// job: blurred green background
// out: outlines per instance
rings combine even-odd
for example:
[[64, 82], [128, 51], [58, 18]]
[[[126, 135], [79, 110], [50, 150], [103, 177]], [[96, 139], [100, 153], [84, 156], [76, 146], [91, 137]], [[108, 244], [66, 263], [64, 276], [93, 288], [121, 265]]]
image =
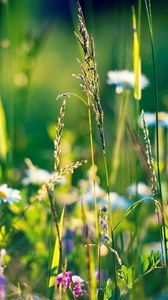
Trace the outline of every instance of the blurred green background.
[[[73, 32], [77, 24], [77, 13], [74, 1], [60, 1], [54, 0], [44, 1], [24, 1], [14, 0], [8, 1], [2, 0], [0, 4], [1, 19], [0, 77], [0, 83], [1, 95], [6, 114], [9, 140], [10, 144], [10, 154], [8, 158], [8, 166], [21, 167], [25, 157], [29, 157], [36, 165], [52, 170], [53, 162], [53, 147], [54, 127], [60, 107], [60, 103], [56, 101], [56, 97], [59, 93], [70, 92], [81, 94], [78, 80], [72, 77], [72, 73], [79, 73], [79, 67], [77, 61], [81, 54]], [[93, 33], [96, 45], [96, 54], [101, 85], [101, 99], [105, 117], [105, 128], [108, 147], [108, 154], [110, 159], [115, 136], [115, 114], [120, 96], [116, 96], [113, 87], [106, 84], [107, 70], [127, 69], [132, 70], [132, 18], [131, 5], [137, 6], [137, 1], [88, 1], [81, 1], [89, 32]], [[167, 5], [165, 8], [165, 1], [152, 1], [152, 5], [156, 48], [156, 59], [160, 105], [158, 109], [163, 110], [167, 109], [168, 103], [168, 81], [167, 77], [168, 63], [167, 55], [168, 51], [167, 34], [168, 23], [167, 12]], [[66, 131], [72, 145], [74, 158], [84, 157], [88, 158], [89, 152], [89, 142], [87, 124], [87, 110], [79, 101], [72, 97], [68, 102], [66, 117]], [[141, 41], [142, 59], [142, 72], [150, 79], [150, 86], [144, 91], [140, 106], [148, 111], [154, 111], [153, 74], [150, 41], [146, 15], [143, 0]], [[95, 142], [99, 145], [99, 136], [95, 134]], [[99, 156], [97, 152], [97, 159], [99, 162]]]
[[[35, 165], [53, 172], [53, 142], [57, 118], [62, 100], [56, 101], [57, 94], [70, 92], [82, 95], [78, 80], [71, 76], [74, 73], [78, 74], [79, 70], [77, 59], [81, 57], [79, 46], [74, 35], [74, 30], [77, 30], [77, 13], [75, 1], [69, 0], [10, 0], [0, 0], [0, 93], [6, 117], [9, 148], [7, 163], [2, 164], [3, 183], [7, 179], [11, 186], [19, 187], [24, 171], [24, 158], [29, 157]], [[81, 1], [89, 33], [94, 35], [96, 47], [96, 53], [100, 82], [101, 103], [104, 111], [105, 129], [107, 144], [107, 156], [109, 169], [111, 168], [112, 156], [115, 141], [116, 117], [120, 101], [122, 96], [115, 94], [114, 87], [106, 84], [108, 70], [133, 69], [132, 50], [133, 39], [131, 6], [135, 5], [137, 9], [137, 1], [117, 1], [85, 0]], [[48, 203], [31, 203], [31, 196], [34, 190], [22, 189], [22, 202], [11, 210], [6, 207], [2, 209], [3, 218], [0, 222], [6, 224], [7, 235], [13, 227], [15, 233], [7, 238], [6, 244], [10, 255], [14, 257], [9, 264], [10, 276], [16, 285], [20, 277], [23, 281], [30, 277], [33, 285], [42, 293], [46, 294], [46, 276], [49, 260], [50, 233], [52, 232], [52, 220]], [[87, 108], [73, 96], [67, 102], [63, 143], [62, 147], [63, 161], [74, 161], [81, 158], [90, 159], [90, 151]], [[152, 5], [154, 29], [156, 52], [156, 61], [159, 97], [159, 110], [167, 111], [168, 107], [168, 29], [168, 4], [163, 1], [152, 1]], [[155, 104], [153, 88], [153, 72], [150, 39], [146, 15], [143, 0], [141, 42], [142, 72], [150, 79], [150, 86], [143, 91], [143, 96], [139, 106], [146, 111], [155, 111]], [[143, 171], [136, 179], [135, 169], [136, 157], [130, 137], [121, 150], [122, 154], [121, 161], [125, 163], [120, 168], [115, 190], [121, 194], [125, 192], [127, 186], [137, 180], [146, 179]], [[98, 167], [98, 174], [101, 180], [101, 186], [105, 187], [105, 180], [99, 136], [97, 129], [97, 124], [94, 123], [95, 160]], [[82, 178], [86, 178], [86, 171], [90, 166], [90, 161], [87, 166], [82, 168], [73, 175], [73, 186]], [[133, 124], [136, 104], [131, 94], [127, 116]], [[77, 272], [80, 267], [78, 260], [78, 247], [68, 260]], [[74, 216], [79, 217], [73, 205], [66, 208], [70, 216], [73, 210]], [[157, 227], [155, 220], [152, 224], [154, 233]], [[78, 244], [82, 247], [80, 231]], [[151, 289], [157, 290], [157, 286], [151, 285]], [[154, 237], [149, 231], [149, 240]], [[147, 280], [147, 292], [150, 292]], [[125, 230], [129, 228], [126, 223]], [[143, 224], [144, 213], [141, 222]], [[59, 206], [58, 211], [62, 211]], [[158, 284], [163, 284], [157, 280]]]

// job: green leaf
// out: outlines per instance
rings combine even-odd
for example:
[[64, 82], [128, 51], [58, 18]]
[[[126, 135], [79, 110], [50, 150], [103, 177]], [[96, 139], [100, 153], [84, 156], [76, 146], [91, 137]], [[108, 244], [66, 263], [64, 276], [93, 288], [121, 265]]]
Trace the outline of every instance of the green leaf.
[[143, 266], [143, 256], [141, 255], [139, 256], [138, 257], [138, 263], [137, 261], [138, 265], [138, 271], [141, 275], [142, 272]]
[[108, 298], [111, 297], [113, 292], [112, 283], [112, 282], [109, 278], [106, 283], [106, 285], [105, 296], [106, 296], [104, 300], [106, 299], [110, 299]]
[[[53, 298], [55, 285], [55, 281], [58, 270], [60, 257], [59, 241], [57, 237], [56, 238], [54, 250], [52, 262], [51, 266], [49, 282], [49, 299], [52, 300]], [[61, 217], [60, 220], [59, 227], [60, 239], [62, 235], [62, 233], [63, 223], [65, 207], [64, 207], [62, 211]]]
[[159, 263], [157, 262], [160, 261], [160, 251], [158, 250], [156, 250], [154, 254], [155, 254], [155, 263]]
[[149, 258], [152, 266], [153, 268], [155, 265], [155, 254], [153, 250], [152, 250]]
[[7, 133], [6, 122], [5, 113], [3, 107], [1, 97], [0, 100], [0, 157], [2, 160], [6, 160], [6, 158], [8, 150]]
[[128, 284], [129, 288], [133, 288], [132, 287], [135, 277], [135, 271], [134, 267], [130, 267], [128, 270]]
[[126, 266], [124, 265], [122, 265], [121, 270], [121, 272], [122, 278], [126, 285], [128, 282], [128, 270]]
[[145, 258], [143, 262], [143, 267], [142, 265], [143, 269], [142, 270], [144, 274], [149, 268], [150, 266], [150, 261], [148, 257], [146, 258]]

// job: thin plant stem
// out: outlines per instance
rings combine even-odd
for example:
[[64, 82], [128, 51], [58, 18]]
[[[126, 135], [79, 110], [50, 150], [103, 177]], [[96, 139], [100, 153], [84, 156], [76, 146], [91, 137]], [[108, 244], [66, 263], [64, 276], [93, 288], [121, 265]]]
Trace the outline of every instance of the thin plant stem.
[[146, 11], [147, 15], [148, 23], [150, 34], [151, 47], [152, 57], [153, 68], [154, 86], [155, 101], [156, 113], [156, 158], [157, 168], [158, 178], [159, 196], [162, 208], [162, 215], [163, 221], [162, 219], [163, 235], [164, 246], [165, 256], [165, 265], [167, 270], [168, 264], [167, 250], [166, 241], [166, 226], [164, 212], [164, 205], [162, 193], [161, 176], [160, 172], [159, 159], [159, 139], [158, 112], [159, 102], [158, 91], [157, 82], [156, 67], [155, 60], [156, 62], [155, 51], [155, 46], [153, 32], [153, 24], [152, 19], [151, 2], [150, 1], [144, 0], [145, 2]]
[[[140, 243], [139, 232], [140, 224], [139, 222], [140, 216], [139, 212], [137, 215], [136, 213], [136, 219], [135, 223], [137, 244], [137, 257], [139, 254]], [[135, 197], [135, 201], [139, 200], [138, 199], [138, 186], [139, 170], [139, 161], [137, 156], [136, 158], [136, 186]], [[136, 129], [138, 136], [139, 134], [138, 118], [139, 116], [139, 101], [136, 101]]]
[[87, 104], [87, 103], [83, 98], [78, 95], [74, 93], [70, 93], [70, 95], [74, 96], [78, 99], [82, 101], [86, 106]]
[[59, 243], [60, 257], [61, 267], [63, 271], [64, 269], [63, 254], [61, 239], [60, 234], [59, 225], [59, 221], [57, 213], [54, 205], [53, 196], [52, 192], [48, 189], [47, 190], [47, 191], [50, 203], [51, 210], [53, 217], [55, 225], [57, 235]]
[[100, 274], [101, 266], [101, 246], [99, 242], [98, 247], [98, 286], [100, 290], [101, 286], [101, 272]]
[[90, 299], [95, 299], [94, 292], [94, 287], [92, 285], [92, 271], [91, 260], [92, 262], [91, 253], [90, 243], [89, 234], [89, 228], [87, 222], [86, 215], [82, 199], [81, 201], [82, 211], [82, 217], [85, 230], [85, 240], [86, 246], [87, 262], [88, 273], [89, 289], [89, 295]]
[[80, 96], [75, 93], [71, 92], [66, 92], [68, 93], [59, 94], [56, 98], [56, 100], [58, 100], [63, 97], [68, 97], [73, 96], [77, 99], [81, 101], [87, 106], [87, 102]]
[[114, 147], [113, 158], [113, 164], [112, 169], [111, 182], [113, 186], [116, 180], [119, 166], [119, 156], [121, 145], [122, 140], [124, 132], [125, 117], [126, 113], [129, 91], [125, 89], [122, 101], [120, 104], [119, 112], [117, 122], [117, 123], [116, 142]]
[[92, 170], [93, 188], [94, 197], [94, 201], [95, 215], [96, 229], [97, 237], [99, 236], [98, 223], [98, 212], [97, 207], [96, 190], [95, 166], [94, 153], [93, 136], [92, 124], [91, 111], [91, 102], [89, 94], [87, 98], [88, 104], [88, 121], [89, 125], [90, 143], [91, 156]]
[[50, 233], [49, 246], [49, 251], [48, 260], [49, 262], [47, 270], [47, 288], [49, 286], [50, 274], [50, 267], [51, 255], [52, 241], [51, 237], [52, 235], [52, 230], [53, 220], [53, 216], [52, 214], [51, 223]]
[[[109, 214], [110, 226], [112, 242], [112, 249], [115, 249], [114, 233], [113, 230], [112, 213], [111, 201], [110, 196], [110, 192], [109, 175], [107, 165], [106, 151], [104, 149], [103, 154], [103, 156], [105, 172], [106, 181], [107, 193], [108, 200]], [[115, 288], [115, 300], [118, 300], [117, 289], [117, 283], [116, 266], [115, 255], [116, 254], [112, 253], [113, 261], [112, 265], [113, 265], [114, 280]]]
[[[90, 144], [91, 157], [92, 171], [93, 188], [94, 200], [95, 218], [96, 231], [98, 244], [99, 246], [99, 235], [98, 218], [97, 200], [96, 197], [96, 182], [95, 167], [94, 152], [93, 135], [92, 125], [91, 110], [91, 102], [90, 95], [87, 95], [88, 111], [88, 122], [89, 126]], [[93, 294], [92, 296], [92, 290], [91, 293], [91, 299], [93, 299], [95, 298]], [[90, 259], [90, 256], [89, 257]], [[92, 274], [91, 275], [92, 277]]]
[[140, 44], [141, 30], [141, 21], [142, 7], [142, 0], [138, 0], [138, 29], [137, 27], [138, 31], [138, 35], [139, 43], [139, 47], [140, 49]]

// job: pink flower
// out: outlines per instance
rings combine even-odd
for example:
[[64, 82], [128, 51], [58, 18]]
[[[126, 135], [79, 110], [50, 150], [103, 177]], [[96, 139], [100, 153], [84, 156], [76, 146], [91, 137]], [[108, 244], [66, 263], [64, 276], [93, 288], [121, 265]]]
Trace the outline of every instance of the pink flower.
[[56, 284], [58, 289], [61, 284], [63, 288], [68, 289], [69, 289], [71, 282], [71, 280], [72, 272], [68, 271], [63, 273], [58, 274], [58, 276], [56, 278]]
[[86, 292], [84, 288], [84, 281], [81, 277], [74, 275], [72, 277], [72, 272], [69, 271], [65, 272], [64, 272], [57, 275], [56, 280], [56, 285], [58, 289], [60, 286], [60, 285], [65, 289], [69, 289], [71, 285], [71, 283], [73, 284], [73, 288], [72, 291], [74, 298], [78, 298], [78, 297], [83, 295]]
[[82, 278], [78, 276], [74, 275], [73, 277], [72, 275], [72, 280], [74, 284], [73, 291], [73, 296], [76, 298], [84, 294], [85, 291], [83, 287], [83, 282], [84, 282]]

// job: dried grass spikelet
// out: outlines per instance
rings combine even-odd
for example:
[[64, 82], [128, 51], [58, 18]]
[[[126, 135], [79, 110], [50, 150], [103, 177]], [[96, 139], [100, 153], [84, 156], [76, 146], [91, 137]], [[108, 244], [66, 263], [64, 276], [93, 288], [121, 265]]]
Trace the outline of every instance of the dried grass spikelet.
[[47, 198], [47, 195], [49, 190], [52, 191], [54, 190], [54, 186], [60, 182], [62, 178], [62, 176], [60, 176], [57, 172], [45, 183], [44, 183], [38, 191], [36, 197], [36, 198], [38, 201], [42, 201], [43, 199]]
[[[53, 191], [55, 186], [55, 185], [59, 184], [63, 177], [65, 175], [69, 173], [73, 173], [75, 169], [79, 168], [81, 166], [88, 161], [84, 160], [78, 161], [71, 163], [65, 166], [60, 168], [60, 163], [61, 145], [61, 141], [64, 125], [64, 119], [66, 102], [65, 98], [61, 107], [60, 112], [58, 119], [57, 125], [56, 136], [54, 140], [54, 167], [55, 171], [54, 173], [48, 181], [42, 185], [37, 194], [36, 199], [40, 201], [46, 198], [48, 193]], [[30, 165], [30, 161], [26, 161], [28, 162], [26, 163]]]
[[81, 166], [86, 163], [87, 163], [87, 160], [80, 160], [82, 161], [77, 161], [74, 163], [70, 163], [72, 164], [67, 165], [64, 167], [60, 169], [60, 175], [62, 176], [67, 174], [68, 173], [73, 173], [75, 169], [79, 168]]
[[36, 198], [36, 199], [40, 201], [46, 198], [47, 196], [47, 191], [53, 191], [55, 186], [55, 185], [59, 184], [63, 177], [63, 176], [68, 174], [69, 173], [73, 173], [75, 169], [79, 168], [79, 167], [88, 162], [86, 160], [83, 160], [79, 161], [74, 162], [76, 163], [71, 163], [71, 164], [64, 166], [66, 167], [61, 168], [59, 172], [55, 172], [55, 174], [45, 183], [44, 183], [38, 191]]
[[114, 254], [117, 260], [119, 265], [122, 265], [122, 261], [117, 251], [110, 247], [109, 246], [110, 251]]
[[77, 1], [78, 17], [79, 24], [78, 27], [79, 32], [81, 36], [79, 36], [75, 31], [75, 34], [83, 50], [85, 55], [87, 56], [89, 52], [89, 35], [86, 27], [84, 18], [83, 14], [79, 1]]
[[149, 135], [149, 130], [148, 130], [144, 115], [144, 111], [142, 110], [141, 116], [143, 125], [143, 131], [145, 143], [146, 151], [147, 163], [149, 175], [150, 182], [151, 186], [151, 190], [154, 197], [156, 197], [158, 194], [158, 187], [156, 173], [154, 167], [154, 163], [151, 146]]
[[80, 85], [83, 91], [86, 95], [90, 97], [92, 107], [95, 114], [95, 118], [97, 123], [101, 141], [103, 151], [105, 151], [105, 139], [104, 135], [103, 116], [103, 112], [100, 100], [99, 87], [99, 78], [97, 70], [97, 66], [95, 56], [95, 46], [93, 37], [90, 38], [86, 27], [84, 18], [82, 10], [79, 1], [77, 1], [78, 17], [78, 21], [79, 23], [78, 27], [79, 33], [74, 32], [77, 38], [83, 51], [84, 56], [84, 60], [82, 63], [78, 58], [78, 62], [79, 64], [81, 69], [81, 73], [77, 75], [72, 75], [81, 80], [81, 84]]
[[56, 135], [54, 141], [54, 168], [56, 172], [59, 166], [60, 160], [61, 159], [59, 159], [61, 151], [61, 139], [64, 126], [64, 118], [65, 112], [66, 100], [64, 99], [61, 107], [60, 114], [58, 118], [58, 124], [56, 130]]

